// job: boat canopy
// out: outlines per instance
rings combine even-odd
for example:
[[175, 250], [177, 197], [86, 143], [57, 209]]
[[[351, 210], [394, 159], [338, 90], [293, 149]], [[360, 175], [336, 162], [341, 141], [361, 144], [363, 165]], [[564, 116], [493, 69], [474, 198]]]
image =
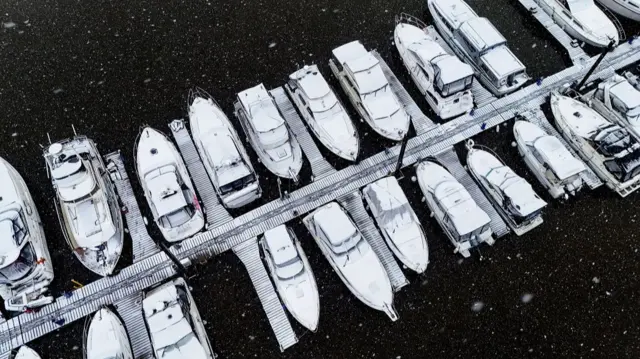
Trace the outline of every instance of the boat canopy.
[[446, 180], [436, 185], [433, 192], [436, 200], [442, 208], [460, 236], [467, 234], [489, 223], [490, 219], [486, 213], [481, 209], [477, 205], [468, 192], [458, 181]]
[[538, 138], [533, 142], [533, 146], [544, 162], [550, 166], [553, 171], [560, 180], [564, 180], [585, 170], [584, 164], [573, 156], [568, 150], [560, 141], [559, 139], [553, 136], [546, 135]]
[[640, 115], [640, 92], [634, 87], [625, 79], [624, 80], [612, 86], [610, 90], [610, 94], [621, 103], [624, 107], [623, 112], [627, 115], [631, 116], [635, 116]]
[[304, 266], [300, 258], [294, 243], [291, 239], [289, 233], [283, 224], [264, 233], [265, 238], [269, 252], [276, 268], [276, 274], [281, 278], [286, 279], [291, 278], [298, 274], [303, 270]]
[[331, 245], [333, 251], [339, 254], [346, 253], [355, 247], [361, 239], [358, 231], [347, 215], [337, 204], [332, 204], [318, 211], [314, 216], [314, 221], [324, 234]]
[[389, 85], [388, 82], [381, 68], [377, 59], [368, 52], [365, 56], [349, 61], [345, 64], [352, 74], [359, 94], [364, 95], [377, 91]]
[[633, 143], [632, 139], [628, 131], [616, 125], [611, 124], [611, 125], [600, 129], [592, 138], [594, 142], [598, 145], [599, 150], [606, 156], [614, 156], [629, 148]]
[[494, 49], [484, 54], [481, 58], [483, 65], [492, 72], [495, 78], [499, 80], [504, 78], [511, 74], [525, 71], [525, 67], [519, 59], [512, 53], [510, 49], [505, 46], [502, 46]]
[[166, 215], [187, 206], [187, 203], [182, 192], [182, 189], [178, 181], [178, 174], [174, 165], [166, 165], [150, 172], [145, 175], [145, 179], [158, 217]]
[[28, 230], [25, 223], [23, 222], [22, 217], [17, 209], [13, 208], [0, 213], [0, 268], [8, 266], [12, 263], [19, 257], [21, 249], [28, 234]]
[[102, 232], [102, 224], [105, 223], [108, 217], [104, 203], [99, 198], [90, 198], [76, 204], [75, 208], [69, 208], [74, 211], [74, 222], [77, 235], [77, 245], [86, 248], [93, 248], [103, 243], [102, 238], [98, 238], [97, 241], [90, 239], [101, 232]]
[[468, 43], [476, 53], [482, 53], [485, 51], [498, 46], [506, 44], [506, 39], [498, 31], [488, 19], [481, 17], [477, 17], [467, 21], [460, 26], [460, 32]]
[[459, 28], [461, 24], [467, 21], [479, 17], [468, 4], [461, 0], [434, 0], [433, 3], [440, 16], [455, 29]]
[[61, 199], [66, 202], [72, 202], [88, 195], [95, 190], [97, 184], [91, 172], [85, 165], [83, 160], [79, 156], [75, 154], [65, 158], [51, 170], [51, 174], [54, 180], [57, 189]]
[[547, 204], [537, 196], [528, 182], [516, 174], [508, 166], [499, 166], [491, 169], [484, 177], [497, 189], [501, 191], [504, 197], [508, 198], [512, 205], [518, 212], [520, 216], [524, 217], [534, 213], [544, 207]]

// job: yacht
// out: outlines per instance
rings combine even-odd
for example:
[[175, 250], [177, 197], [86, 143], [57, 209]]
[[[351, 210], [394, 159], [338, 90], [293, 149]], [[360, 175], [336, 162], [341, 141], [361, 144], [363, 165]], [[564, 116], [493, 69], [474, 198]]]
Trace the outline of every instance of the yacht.
[[325, 147], [338, 156], [350, 161], [355, 161], [359, 151], [359, 137], [352, 121], [342, 104], [326, 81], [316, 65], [306, 66], [290, 75], [285, 88], [312, 132]]
[[405, 137], [408, 131], [410, 119], [407, 113], [392, 89], [390, 84], [385, 76], [378, 60], [372, 53], [367, 51], [359, 41], [353, 41], [337, 48], [332, 51], [333, 55], [330, 64], [332, 70], [340, 82], [343, 89], [362, 118], [380, 135], [390, 140], [399, 141]]
[[316, 283], [315, 278], [307, 258], [296, 236], [291, 229], [285, 225], [281, 225], [265, 232], [259, 242], [269, 271], [284, 305], [294, 318], [305, 327], [313, 332], [317, 330], [320, 310], [318, 289]]
[[600, 4], [606, 7], [612, 11], [622, 16], [636, 21], [640, 21], [640, 0], [597, 0]]
[[548, 204], [538, 196], [528, 182], [517, 174], [491, 153], [481, 149], [475, 148], [470, 144], [468, 148], [467, 165], [470, 172], [500, 214], [514, 232], [519, 236], [542, 224], [542, 210]]
[[10, 358], [15, 359], [41, 359], [40, 355], [37, 353], [32, 349], [25, 345], [22, 345], [18, 350], [13, 357]]
[[192, 236], [200, 231], [205, 226], [204, 215], [190, 177], [182, 158], [175, 147], [165, 135], [149, 127], [145, 127], [139, 135], [136, 147], [136, 165], [138, 177], [155, 221], [165, 239], [169, 242], [177, 242]]
[[256, 173], [251, 163], [250, 159], [233, 126], [226, 115], [214, 99], [202, 89], [196, 88], [190, 92], [188, 97], [190, 126], [194, 142], [206, 170], [223, 205], [228, 208], [239, 208], [260, 198], [262, 193]]
[[270, 95], [262, 84], [241, 92], [237, 94], [236, 115], [240, 121], [245, 133], [261, 161], [271, 172], [280, 177], [296, 180], [301, 169], [303, 161], [301, 148], [297, 140], [288, 127]]
[[598, 84], [597, 88], [589, 92], [585, 97], [589, 105], [605, 118], [627, 129], [636, 139], [640, 139], [640, 89], [634, 86], [638, 84], [638, 78], [627, 72], [627, 78], [619, 75], [615, 74], [610, 78]]
[[381, 262], [369, 244], [364, 238], [362, 234], [342, 207], [337, 202], [331, 202], [315, 210], [304, 218], [303, 222], [308, 229], [324, 255], [343, 282], [356, 297], [371, 308], [385, 312], [394, 322], [398, 317], [393, 306], [393, 292], [389, 278]]
[[21, 311], [27, 308], [34, 308], [53, 302], [53, 297], [44, 295], [48, 290], [48, 285], [52, 282], [54, 275], [52, 264], [41, 220], [32, 197], [22, 177], [7, 161], [0, 157], [0, 216], [0, 240], [2, 240], [0, 247], [0, 296], [5, 300], [5, 309], [13, 311]]
[[103, 359], [107, 358], [128, 359], [134, 359], [134, 357], [126, 330], [122, 322], [112, 311], [107, 308], [101, 308], [93, 317], [90, 323], [88, 330], [85, 334], [84, 343], [85, 359]]
[[461, 115], [470, 111], [474, 106], [474, 100], [471, 90], [474, 73], [472, 67], [460, 61], [457, 57], [446, 52], [425, 30], [427, 26], [418, 19], [406, 14], [402, 14], [396, 20], [396, 25], [394, 33], [394, 42], [406, 68], [417, 86], [435, 113], [442, 119], [447, 119]]
[[416, 175], [421, 190], [424, 195], [429, 208], [454, 247], [454, 252], [459, 253], [466, 258], [470, 257], [470, 250], [483, 243], [493, 246], [494, 242], [490, 225], [491, 220], [488, 214], [478, 206], [470, 194], [455, 178], [449, 171], [439, 164], [431, 161], [423, 161], [417, 166]]
[[123, 247], [123, 219], [114, 186], [110, 179], [102, 158], [94, 142], [85, 136], [77, 136], [72, 139], [51, 144], [44, 152], [48, 173], [56, 192], [56, 209], [64, 236], [76, 256], [83, 265], [95, 273], [104, 276], [112, 274], [121, 255]]
[[529, 79], [525, 67], [507, 46], [506, 40], [491, 23], [488, 19], [479, 16], [462, 0], [427, 0], [428, 7], [436, 25], [443, 38], [449, 45], [460, 59], [472, 66], [481, 83], [496, 96], [504, 95], [515, 91], [524, 85]]
[[406, 267], [418, 273], [422, 273], [426, 271], [429, 260], [429, 252], [426, 237], [419, 220], [395, 177], [390, 176], [383, 178], [364, 187], [362, 191], [366, 203], [383, 235], [386, 242], [396, 257], [400, 259]]

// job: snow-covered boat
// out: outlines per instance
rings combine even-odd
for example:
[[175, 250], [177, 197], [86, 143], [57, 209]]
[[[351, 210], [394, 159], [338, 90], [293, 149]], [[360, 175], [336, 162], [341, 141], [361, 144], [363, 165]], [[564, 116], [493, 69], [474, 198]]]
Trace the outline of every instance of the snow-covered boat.
[[575, 195], [585, 184], [580, 174], [587, 170], [583, 162], [575, 157], [564, 145], [560, 140], [529, 121], [519, 120], [514, 123], [513, 130], [519, 152], [529, 168], [540, 182], [548, 191], [553, 198], [567, 198], [571, 195]]
[[466, 189], [455, 178], [447, 169], [432, 161], [423, 161], [417, 166], [416, 174], [418, 182], [429, 208], [453, 245], [455, 253], [459, 253], [464, 257], [469, 257], [471, 249], [483, 243], [493, 246], [494, 242], [490, 225], [491, 220], [487, 213], [479, 207]]
[[138, 177], [155, 221], [164, 237], [168, 242], [176, 242], [192, 236], [201, 230], [205, 224], [203, 212], [201, 208], [192, 182], [182, 158], [175, 147], [165, 135], [149, 127], [145, 127], [139, 136], [136, 147], [136, 165]]
[[311, 331], [315, 332], [318, 325], [320, 309], [319, 302], [319, 296], [315, 278], [307, 258], [295, 234], [285, 225], [281, 225], [265, 232], [259, 243], [262, 249], [267, 266], [285, 307], [298, 322]]
[[403, 13], [396, 20], [394, 35], [395, 44], [406, 68], [411, 75], [412, 79], [436, 114], [443, 119], [448, 119], [466, 113], [474, 107], [471, 89], [474, 73], [471, 66], [461, 61], [455, 56], [448, 53], [424, 30], [427, 26], [418, 19]]
[[123, 247], [123, 219], [114, 186], [110, 179], [102, 158], [94, 142], [85, 136], [77, 136], [70, 140], [64, 140], [50, 145], [44, 152], [49, 176], [56, 191], [56, 208], [65, 239], [83, 265], [95, 273], [104, 276], [112, 274], [121, 255]]
[[237, 94], [236, 114], [252, 146], [267, 169], [276, 175], [283, 178], [296, 179], [302, 166], [303, 161], [301, 148], [297, 140], [288, 127], [270, 95], [262, 83], [252, 88], [243, 91]]
[[343, 282], [356, 297], [371, 308], [385, 312], [394, 321], [398, 319], [397, 314], [393, 306], [393, 292], [389, 278], [380, 260], [351, 219], [338, 203], [332, 202], [315, 210], [304, 218], [303, 221], [324, 255]]
[[426, 237], [419, 220], [395, 177], [391, 176], [383, 178], [364, 187], [362, 191], [365, 200], [386, 242], [393, 252], [402, 262], [405, 266], [418, 273], [423, 273], [427, 268], [429, 261], [429, 252]]
[[598, 2], [606, 7], [612, 11], [624, 17], [632, 19], [636, 21], [640, 21], [640, 1], [636, 0], [597, 0]]
[[40, 355], [37, 353], [32, 349], [25, 345], [22, 345], [18, 350], [14, 356], [9, 359], [41, 359]]
[[603, 181], [610, 188], [624, 197], [636, 190], [640, 187], [640, 143], [624, 128], [607, 120], [587, 105], [575, 99], [553, 92], [551, 96], [551, 106], [558, 130], [568, 142]]
[[542, 210], [548, 204], [538, 196], [528, 182], [499, 160], [496, 156], [482, 149], [474, 148], [470, 143], [467, 158], [467, 165], [470, 172], [497, 210], [513, 231], [519, 236], [542, 224]]
[[359, 41], [354, 41], [343, 45], [333, 50], [330, 65], [334, 73], [339, 80], [343, 89], [347, 93], [348, 97], [360, 115], [377, 133], [386, 138], [396, 141], [402, 140], [408, 132], [410, 118], [392, 89], [376, 57], [365, 49]]
[[149, 332], [154, 353], [156, 359], [212, 359], [218, 357], [213, 351], [200, 316], [186, 283], [182, 278], [178, 278], [153, 289], [146, 293], [142, 303], [144, 316], [147, 328]]
[[605, 118], [627, 129], [636, 139], [640, 139], [640, 88], [633, 86], [638, 84], [638, 79], [633, 74], [627, 73], [628, 78], [615, 74], [610, 78], [600, 83], [597, 88], [593, 90], [585, 96], [587, 103]]
[[495, 95], [504, 95], [512, 92], [523, 86], [529, 79], [525, 67], [507, 46], [506, 40], [491, 23], [488, 19], [479, 16], [462, 0], [428, 0], [428, 7], [438, 29], [443, 38], [451, 47], [454, 52], [466, 63], [471, 65], [482, 84], [486, 87]]
[[342, 104], [326, 81], [316, 65], [310, 65], [303, 68], [291, 74], [285, 88], [309, 127], [319, 141], [332, 152], [338, 156], [354, 162], [359, 152], [359, 137], [353, 123]]
[[112, 311], [107, 308], [101, 308], [93, 317], [85, 334], [84, 345], [85, 359], [103, 359], [107, 358], [122, 359], [135, 359], [133, 354], [126, 329], [120, 319]]
[[191, 133], [205, 168], [223, 205], [229, 208], [239, 208], [261, 197], [262, 193], [258, 178], [249, 157], [234, 128], [226, 115], [212, 97], [202, 89], [195, 89], [190, 92], [188, 101]]

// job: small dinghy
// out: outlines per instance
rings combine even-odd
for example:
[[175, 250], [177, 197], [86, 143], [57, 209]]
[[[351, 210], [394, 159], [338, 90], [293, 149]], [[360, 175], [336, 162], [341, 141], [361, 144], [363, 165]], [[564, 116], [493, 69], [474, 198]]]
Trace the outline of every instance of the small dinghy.
[[610, 78], [598, 84], [598, 87], [586, 96], [589, 105], [602, 115], [605, 118], [610, 120], [627, 129], [636, 139], [640, 139], [640, 89], [638, 78], [630, 73], [626, 73], [626, 78], [619, 75], [615, 74]]
[[137, 141], [136, 162], [138, 176], [155, 221], [166, 240], [170, 242], [177, 242], [192, 236], [200, 231], [205, 226], [204, 216], [186, 167], [178, 151], [165, 135], [147, 126], [142, 131]]
[[301, 148], [297, 140], [288, 127], [270, 95], [262, 84], [237, 93], [236, 114], [252, 146], [267, 169], [279, 177], [296, 180], [303, 163]]
[[529, 168], [548, 191], [553, 198], [567, 198], [571, 195], [575, 195], [585, 184], [580, 174], [587, 170], [582, 161], [574, 157], [559, 139], [554, 136], [548, 134], [538, 126], [528, 121], [519, 120], [514, 123], [513, 130], [519, 152]]
[[470, 143], [467, 158], [467, 165], [471, 173], [487, 196], [493, 203], [497, 210], [515, 233], [520, 236], [543, 223], [541, 211], [548, 204], [538, 196], [527, 181], [518, 175], [495, 156], [487, 151], [475, 148]]
[[48, 290], [48, 285], [52, 282], [54, 275], [51, 259], [40, 217], [30, 193], [22, 177], [7, 161], [0, 157], [0, 219], [0, 295], [5, 301], [5, 309], [13, 311], [21, 311], [27, 308], [34, 308], [53, 302], [53, 297], [44, 295]]
[[385, 312], [394, 322], [398, 317], [393, 306], [393, 292], [388, 275], [379, 259], [369, 244], [344, 210], [334, 201], [317, 209], [305, 217], [303, 221], [328, 261], [344, 283], [355, 296], [371, 308]]
[[466, 189], [445, 168], [434, 162], [424, 161], [417, 166], [416, 173], [418, 182], [430, 210], [455, 248], [453, 253], [459, 253], [466, 258], [470, 256], [470, 250], [483, 242], [493, 246], [494, 242], [490, 225], [491, 220], [487, 213], [479, 207]]
[[133, 354], [126, 329], [120, 319], [110, 310], [106, 308], [102, 308], [92, 318], [84, 339], [84, 343], [85, 359], [103, 359], [107, 358], [128, 359], [134, 359]]
[[603, 5], [612, 11], [622, 16], [636, 21], [640, 21], [640, 1], [636, 0], [596, 0], [602, 5]]
[[110, 179], [102, 158], [94, 142], [85, 136], [77, 136], [70, 140], [64, 140], [50, 145], [44, 153], [49, 176], [56, 191], [56, 209], [65, 238], [82, 264], [95, 273], [104, 276], [112, 274], [121, 255], [123, 247], [123, 219], [114, 186]]
[[239, 208], [261, 197], [262, 193], [257, 176], [253, 168], [248, 155], [229, 119], [212, 97], [201, 89], [197, 89], [189, 93], [189, 115], [191, 132], [197, 149], [207, 172], [223, 205], [228, 208]]
[[362, 189], [363, 196], [386, 242], [397, 258], [399, 258], [405, 266], [418, 273], [423, 273], [427, 268], [429, 261], [429, 252], [426, 238], [419, 220], [395, 177], [390, 176], [381, 179], [366, 186]]
[[336, 155], [350, 161], [355, 161], [359, 150], [359, 139], [358, 134], [351, 119], [345, 110], [342, 104], [326, 81], [316, 65], [306, 66], [290, 75], [289, 80], [285, 87], [308, 126], [321, 143]]
[[320, 309], [319, 304], [319, 296], [316, 281], [307, 258], [294, 233], [286, 225], [281, 225], [265, 232], [259, 243], [262, 249], [267, 266], [285, 307], [298, 322], [311, 331], [315, 332], [318, 325]]
[[40, 355], [37, 353], [32, 349], [25, 345], [24, 345], [20, 347], [16, 353], [11, 359], [41, 359]]

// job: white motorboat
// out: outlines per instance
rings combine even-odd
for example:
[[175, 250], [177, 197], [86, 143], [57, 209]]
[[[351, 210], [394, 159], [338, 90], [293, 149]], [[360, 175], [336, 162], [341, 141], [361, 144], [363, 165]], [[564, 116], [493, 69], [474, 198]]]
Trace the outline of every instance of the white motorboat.
[[200, 231], [205, 226], [204, 215], [199, 203], [193, 184], [182, 158], [175, 147], [165, 135], [149, 127], [145, 127], [139, 136], [136, 147], [136, 165], [138, 177], [143, 188], [145, 196], [153, 215], [154, 219], [165, 239], [170, 242], [177, 242], [192, 236]]
[[355, 161], [359, 151], [359, 137], [352, 121], [344, 107], [322, 75], [316, 65], [310, 65], [303, 68], [291, 74], [285, 88], [309, 127], [319, 141], [332, 152], [338, 156], [347, 160]]
[[189, 105], [189, 116], [191, 133], [205, 168], [223, 205], [228, 208], [239, 208], [261, 197], [262, 193], [258, 178], [249, 157], [234, 128], [226, 115], [212, 97], [202, 89], [195, 89], [190, 92], [188, 101]]
[[135, 359], [133, 354], [126, 329], [120, 319], [112, 311], [107, 308], [101, 308], [93, 317], [90, 323], [88, 330], [85, 334], [84, 343], [85, 359], [103, 359], [107, 358], [128, 359]]
[[519, 236], [542, 224], [542, 210], [548, 204], [538, 196], [528, 182], [518, 175], [495, 156], [487, 151], [469, 146], [469, 151], [467, 157], [467, 165], [470, 172], [497, 210], [513, 231]]
[[262, 83], [254, 87], [241, 92], [237, 94], [236, 114], [252, 146], [267, 169], [276, 175], [283, 178], [296, 179], [301, 169], [303, 161], [301, 148], [297, 140], [288, 127], [270, 95]]
[[330, 64], [332, 70], [340, 82], [343, 89], [360, 115], [377, 133], [386, 138], [396, 141], [402, 140], [406, 135], [408, 131], [410, 119], [407, 113], [392, 89], [376, 57], [365, 49], [359, 41], [353, 41], [337, 48], [332, 51], [333, 55]]
[[285, 225], [281, 225], [265, 232], [259, 243], [262, 249], [266, 263], [279, 295], [287, 309], [298, 322], [311, 331], [315, 332], [318, 326], [320, 309], [318, 289], [316, 283], [315, 278], [307, 258], [297, 238], [291, 229]]
[[587, 170], [586, 166], [569, 151], [560, 140], [529, 121], [519, 120], [514, 123], [513, 130], [519, 152], [529, 168], [540, 182], [548, 191], [553, 198], [567, 198], [571, 195], [575, 195], [583, 186], [584, 182], [581, 174]]
[[612, 11], [622, 16], [636, 21], [640, 21], [640, 1], [636, 0], [597, 0], [598, 2], [606, 7]]
[[558, 129], [565, 139], [590, 166], [608, 187], [612, 189], [622, 196], [626, 196], [640, 187], [640, 144], [630, 134], [626, 129], [607, 120], [587, 105], [575, 99], [553, 92], [550, 99], [552, 109]]
[[56, 191], [56, 209], [65, 238], [76, 256], [83, 265], [95, 273], [104, 276], [112, 274], [122, 253], [124, 238], [122, 215], [114, 186], [110, 179], [102, 158], [94, 142], [85, 136], [77, 136], [70, 140], [64, 140], [50, 145], [44, 152], [49, 176]]
[[156, 359], [212, 359], [218, 357], [213, 351], [200, 316], [186, 283], [182, 278], [178, 278], [162, 285], [146, 293], [142, 303], [144, 316]]
[[447, 119], [469, 112], [474, 106], [471, 89], [474, 73], [472, 67], [461, 61], [455, 56], [448, 53], [424, 30], [427, 26], [418, 19], [403, 13], [396, 20], [394, 35], [395, 44], [406, 68], [411, 75], [412, 79], [436, 114], [443, 119]]
[[33, 308], [53, 302], [53, 297], [44, 295], [53, 279], [54, 275], [52, 264], [41, 220], [32, 197], [22, 177], [7, 161], [0, 157], [0, 221], [0, 294], [5, 302], [5, 309], [13, 311], [21, 311], [27, 308]]
[[506, 40], [491, 23], [488, 19], [479, 16], [462, 0], [428, 0], [428, 7], [438, 29], [443, 38], [461, 60], [472, 66], [481, 83], [495, 95], [504, 95], [515, 91], [524, 85], [529, 79], [525, 67], [507, 46]]
[[405, 266], [418, 273], [422, 273], [426, 271], [429, 260], [429, 252], [426, 237], [419, 220], [395, 177], [391, 176], [383, 178], [364, 187], [362, 191], [365, 200], [386, 242], [396, 257], [400, 259]]
[[41, 359], [40, 355], [37, 353], [32, 349], [25, 345], [22, 345], [16, 353], [12, 358], [13, 359]]
[[493, 246], [494, 242], [490, 225], [491, 220], [488, 214], [478, 206], [467, 190], [453, 176], [449, 171], [437, 163], [429, 161], [423, 161], [417, 166], [416, 173], [418, 182], [429, 208], [454, 247], [454, 252], [459, 253], [465, 258], [470, 256], [470, 250], [483, 242]]
[[393, 292], [389, 278], [381, 262], [369, 244], [347, 214], [338, 203], [332, 202], [317, 209], [303, 219], [304, 224], [308, 229], [326, 258], [343, 282], [356, 297], [371, 308], [385, 312], [394, 322], [398, 317], [393, 306]]
[[633, 74], [627, 73], [628, 78], [615, 74], [610, 78], [600, 83], [597, 88], [591, 91], [584, 97], [589, 105], [605, 118], [627, 129], [636, 139], [640, 139], [640, 89], [634, 86], [638, 84], [638, 79]]

